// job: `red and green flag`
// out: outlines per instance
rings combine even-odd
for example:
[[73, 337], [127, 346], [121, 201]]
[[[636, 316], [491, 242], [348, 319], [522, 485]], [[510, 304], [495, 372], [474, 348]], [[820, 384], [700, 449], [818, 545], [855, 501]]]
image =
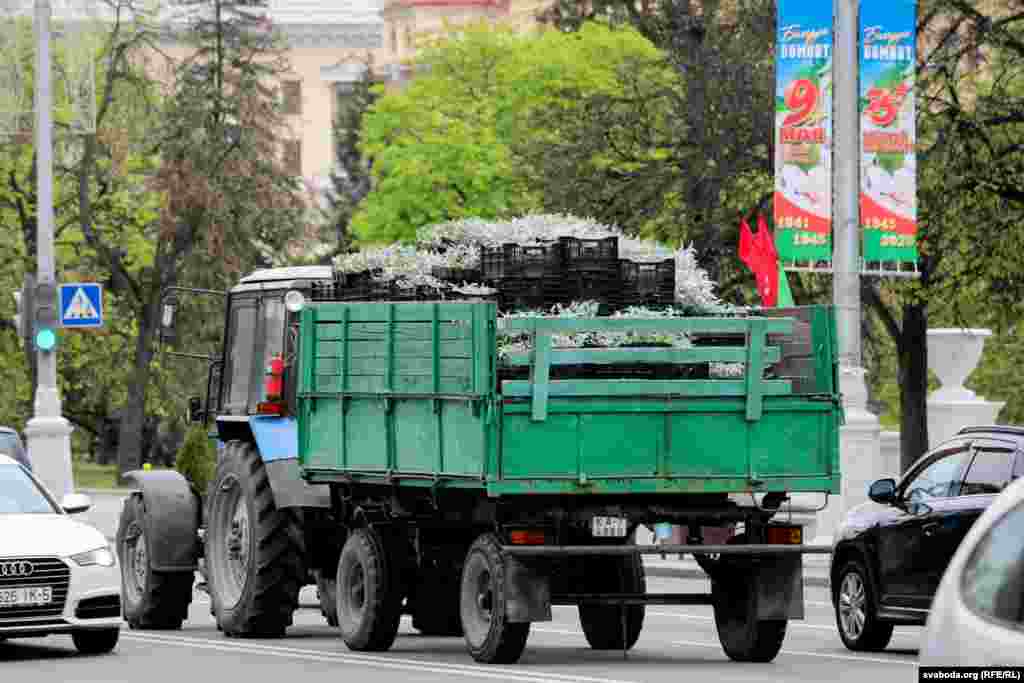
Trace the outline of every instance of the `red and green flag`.
[[745, 218], [741, 220], [739, 247], [738, 252], [741, 259], [755, 276], [758, 292], [765, 307], [785, 307], [794, 305], [792, 296], [785, 273], [781, 266], [772, 235], [763, 214], [758, 215], [758, 232], [753, 234]]

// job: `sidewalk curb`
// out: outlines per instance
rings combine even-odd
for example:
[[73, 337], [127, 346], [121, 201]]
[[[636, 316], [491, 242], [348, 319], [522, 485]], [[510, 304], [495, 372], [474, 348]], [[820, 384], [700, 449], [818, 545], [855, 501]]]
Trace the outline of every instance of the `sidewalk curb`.
[[[649, 566], [645, 566], [645, 574], [649, 577], [667, 578], [706, 579], [707, 575], [701, 568], [679, 567]], [[829, 588], [830, 584], [829, 578], [825, 576], [810, 575], [805, 571], [803, 578], [803, 582], [805, 586], [812, 586]]]

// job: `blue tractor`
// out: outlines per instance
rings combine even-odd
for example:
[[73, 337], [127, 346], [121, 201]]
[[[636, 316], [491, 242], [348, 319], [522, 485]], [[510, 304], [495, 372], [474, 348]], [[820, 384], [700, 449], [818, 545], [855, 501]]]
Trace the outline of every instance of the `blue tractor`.
[[[330, 295], [336, 285], [331, 267], [263, 269], [243, 278], [225, 297], [225, 323], [221, 357], [210, 359], [205, 401], [197, 397], [189, 400], [189, 420], [207, 425], [218, 446], [217, 470], [207, 491], [196, 491], [178, 471], [136, 471], [127, 475], [138, 487], [124, 503], [116, 540], [122, 571], [124, 615], [132, 629], [178, 629], [187, 618], [198, 569], [205, 582], [218, 628], [228, 636], [280, 637], [291, 624], [302, 587], [317, 584], [322, 613], [333, 626], [337, 623], [334, 580], [339, 555], [345, 540], [345, 527], [333, 519], [329, 487], [309, 485], [299, 477], [297, 428], [295, 414], [296, 371], [291, 362], [298, 348], [298, 316], [304, 301]], [[431, 627], [429, 605], [409, 594], [406, 605], [421, 630], [436, 633], [456, 630], [450, 624], [441, 629]], [[173, 307], [165, 305], [163, 325], [173, 325]]]

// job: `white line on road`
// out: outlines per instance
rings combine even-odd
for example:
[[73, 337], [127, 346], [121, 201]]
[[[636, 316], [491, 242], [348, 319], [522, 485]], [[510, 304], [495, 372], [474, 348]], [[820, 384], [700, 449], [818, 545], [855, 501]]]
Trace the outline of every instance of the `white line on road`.
[[[866, 662], [886, 664], [898, 664], [914, 666], [918, 665], [917, 661], [901, 659], [876, 658], [851, 655], [844, 655], [828, 653], [801, 651], [782, 649], [779, 654], [794, 655], [821, 658], [837, 659], [849, 661]], [[671, 644], [680, 645], [693, 646], [707, 648], [717, 648], [721, 646], [694, 641], [688, 641], [674, 640]]]
[[280, 646], [259, 645], [251, 643], [215, 642], [197, 638], [152, 634], [122, 634], [123, 639], [155, 644], [174, 645], [225, 652], [263, 655], [323, 662], [358, 664], [372, 667], [493, 679], [519, 681], [525, 683], [634, 683], [614, 679], [580, 676], [528, 669], [517, 670], [494, 666], [477, 666], [437, 662], [388, 656], [351, 653], [337, 653]]
[[[828, 653], [822, 653], [782, 649], [779, 654], [815, 657], [888, 664], [907, 664], [916, 666], [918, 662], [895, 658], [891, 659], [866, 657], [853, 655], [844, 655]], [[674, 645], [687, 645], [705, 648], [721, 649], [721, 645], [694, 641], [673, 640], [669, 642]], [[575, 636], [582, 634], [578, 631], [545, 627], [538, 628], [534, 627], [532, 630], [561, 635], [568, 635]]]
[[[646, 614], [656, 616], [683, 619], [690, 619], [704, 621], [714, 621], [713, 617], [680, 613], [650, 610], [646, 610]], [[799, 623], [790, 619], [788, 627], [808, 628], [812, 629], [821, 630], [835, 631], [837, 627], [828, 625]]]

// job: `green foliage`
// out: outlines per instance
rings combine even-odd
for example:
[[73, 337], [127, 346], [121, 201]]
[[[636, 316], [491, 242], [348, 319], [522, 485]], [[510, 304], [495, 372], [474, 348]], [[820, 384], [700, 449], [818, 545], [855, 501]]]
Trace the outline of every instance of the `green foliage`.
[[363, 154], [373, 158], [375, 186], [352, 221], [353, 231], [365, 242], [412, 240], [418, 227], [467, 217], [502, 218], [536, 209], [541, 198], [528, 182], [529, 170], [513, 151], [513, 143], [524, 138], [545, 139], [558, 136], [558, 130], [542, 130], [532, 125], [531, 113], [541, 107], [572, 112], [581, 98], [616, 94], [621, 88], [619, 70], [632, 61], [656, 59], [656, 48], [634, 31], [593, 24], [572, 35], [551, 31], [540, 34], [518, 34], [506, 27], [475, 24], [426, 46], [416, 64], [425, 70], [403, 92], [386, 94], [371, 107], [364, 119]]
[[[733, 256], [738, 238], [738, 216], [723, 200], [724, 195], [734, 204], [740, 193], [735, 184], [756, 175], [772, 179], [770, 148], [775, 111], [772, 48], [776, 3], [770, 0], [743, 0], [739, 2], [672, 0], [641, 5], [627, 0], [563, 0], [558, 5], [556, 23], [571, 30], [608, 17], [634, 27], [661, 51], [661, 63], [627, 70], [619, 97], [590, 99], [580, 102], [577, 110], [565, 113], [548, 108], [535, 123], [536, 128], [558, 131], [558, 138], [539, 143], [524, 137], [516, 151], [530, 161], [543, 192], [545, 211], [590, 215], [634, 233], [651, 233], [668, 243], [693, 243], [702, 265], [727, 294], [735, 281], [750, 279]], [[743, 211], [748, 213], [769, 196], [745, 196]]]
[[216, 464], [216, 450], [206, 429], [201, 426], [193, 426], [186, 433], [184, 441], [175, 459], [175, 469], [185, 477], [201, 495], [205, 496], [207, 488], [214, 475]]

